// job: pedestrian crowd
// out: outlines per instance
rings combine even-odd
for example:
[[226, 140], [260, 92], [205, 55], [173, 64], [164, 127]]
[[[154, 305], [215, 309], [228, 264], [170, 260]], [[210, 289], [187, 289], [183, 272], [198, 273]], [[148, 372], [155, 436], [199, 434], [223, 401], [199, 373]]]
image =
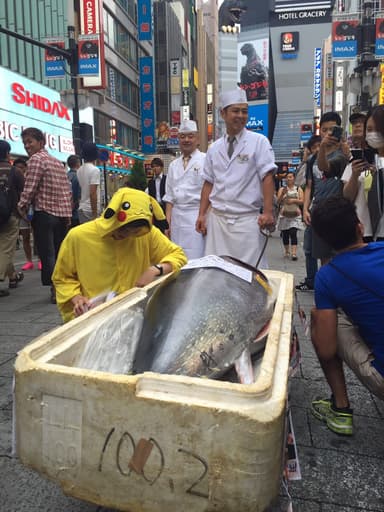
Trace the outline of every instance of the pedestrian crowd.
[[[306, 279], [295, 286], [298, 292], [315, 291], [311, 322], [312, 341], [331, 392], [330, 397], [315, 398], [311, 405], [313, 415], [338, 434], [351, 435], [353, 431], [353, 414], [344, 377], [343, 364], [347, 364], [371, 392], [384, 400], [383, 288], [384, 238], [384, 105], [378, 105], [369, 112], [351, 114], [352, 134], [346, 139], [338, 112], [325, 112], [320, 119], [320, 133], [311, 137], [305, 147], [302, 163], [296, 171], [278, 175], [272, 146], [265, 135], [247, 130], [248, 114], [247, 96], [243, 88], [223, 92], [220, 98], [220, 113], [225, 125], [225, 134], [214, 142], [204, 154], [199, 149], [199, 132], [195, 120], [182, 121], [179, 130], [180, 156], [172, 161], [165, 174], [163, 159], [156, 157], [150, 162], [153, 175], [145, 192], [128, 185], [115, 193], [103, 212], [100, 203], [100, 172], [97, 166], [98, 150], [94, 143], [83, 143], [82, 156], [72, 155], [67, 160], [68, 170], [45, 150], [44, 134], [36, 128], [23, 129], [22, 138], [29, 160], [19, 159], [10, 164], [11, 146], [5, 141], [0, 141], [0, 297], [5, 297], [24, 277], [14, 269], [13, 260], [17, 240], [20, 232], [27, 261], [21, 270], [33, 269], [31, 231], [40, 264], [42, 285], [50, 287], [51, 301], [57, 304], [65, 322], [89, 310], [97, 297], [120, 293], [134, 286], [144, 286], [159, 277], [181, 268], [188, 260], [210, 255], [227, 255], [253, 266], [268, 267], [264, 252], [266, 237], [277, 227], [281, 234], [284, 258], [298, 260], [298, 231], [303, 231]], [[6, 195], [9, 199], [9, 210], [2, 208]]]

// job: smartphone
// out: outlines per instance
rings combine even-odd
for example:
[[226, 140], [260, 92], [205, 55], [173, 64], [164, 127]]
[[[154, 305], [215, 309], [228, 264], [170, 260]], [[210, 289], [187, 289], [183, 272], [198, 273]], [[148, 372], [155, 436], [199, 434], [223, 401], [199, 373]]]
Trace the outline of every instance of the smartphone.
[[375, 156], [376, 152], [374, 149], [370, 148], [366, 148], [363, 150], [364, 158], [369, 164], [374, 164], [375, 160]]
[[363, 149], [357, 148], [352, 148], [351, 150], [352, 160], [363, 160], [364, 158], [364, 154]]
[[339, 126], [335, 125], [332, 130], [331, 135], [336, 138], [340, 141], [343, 134], [343, 129]]

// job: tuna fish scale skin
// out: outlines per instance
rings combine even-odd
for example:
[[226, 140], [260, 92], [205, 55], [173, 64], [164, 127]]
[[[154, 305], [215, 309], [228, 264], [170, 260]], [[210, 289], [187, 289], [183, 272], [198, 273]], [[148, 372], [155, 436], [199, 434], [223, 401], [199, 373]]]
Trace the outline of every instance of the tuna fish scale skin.
[[255, 280], [251, 283], [218, 268], [201, 268], [181, 271], [175, 279], [166, 282], [157, 289], [149, 300], [144, 315], [144, 324], [133, 364], [133, 373], [141, 373], [145, 371], [201, 377], [218, 377], [230, 367], [246, 347], [250, 345], [260, 331], [271, 318], [273, 310], [273, 304], [268, 289]]

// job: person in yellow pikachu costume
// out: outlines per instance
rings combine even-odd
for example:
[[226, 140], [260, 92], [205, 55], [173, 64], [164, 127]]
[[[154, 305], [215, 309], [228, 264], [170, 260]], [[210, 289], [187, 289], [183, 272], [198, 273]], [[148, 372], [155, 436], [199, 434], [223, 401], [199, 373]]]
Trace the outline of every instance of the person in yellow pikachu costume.
[[158, 220], [164, 220], [165, 216], [159, 204], [152, 197], [141, 191], [125, 187], [116, 192], [107, 207], [99, 218], [76, 227], [69, 231], [61, 246], [52, 278], [55, 287], [57, 304], [64, 321], [68, 321], [86, 312], [90, 306], [90, 299], [103, 293], [112, 292], [118, 294], [135, 286], [142, 287], [153, 281], [156, 277], [179, 269], [186, 263], [187, 259], [182, 249], [171, 241], [157, 228], [151, 225], [153, 216]]

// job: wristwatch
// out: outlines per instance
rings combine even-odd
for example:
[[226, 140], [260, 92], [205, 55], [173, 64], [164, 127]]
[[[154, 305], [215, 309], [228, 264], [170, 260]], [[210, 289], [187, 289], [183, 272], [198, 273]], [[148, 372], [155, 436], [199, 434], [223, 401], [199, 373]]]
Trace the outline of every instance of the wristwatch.
[[159, 270], [159, 272], [158, 276], [162, 276], [164, 272], [164, 268], [160, 265], [154, 264], [156, 265], [152, 265]]

